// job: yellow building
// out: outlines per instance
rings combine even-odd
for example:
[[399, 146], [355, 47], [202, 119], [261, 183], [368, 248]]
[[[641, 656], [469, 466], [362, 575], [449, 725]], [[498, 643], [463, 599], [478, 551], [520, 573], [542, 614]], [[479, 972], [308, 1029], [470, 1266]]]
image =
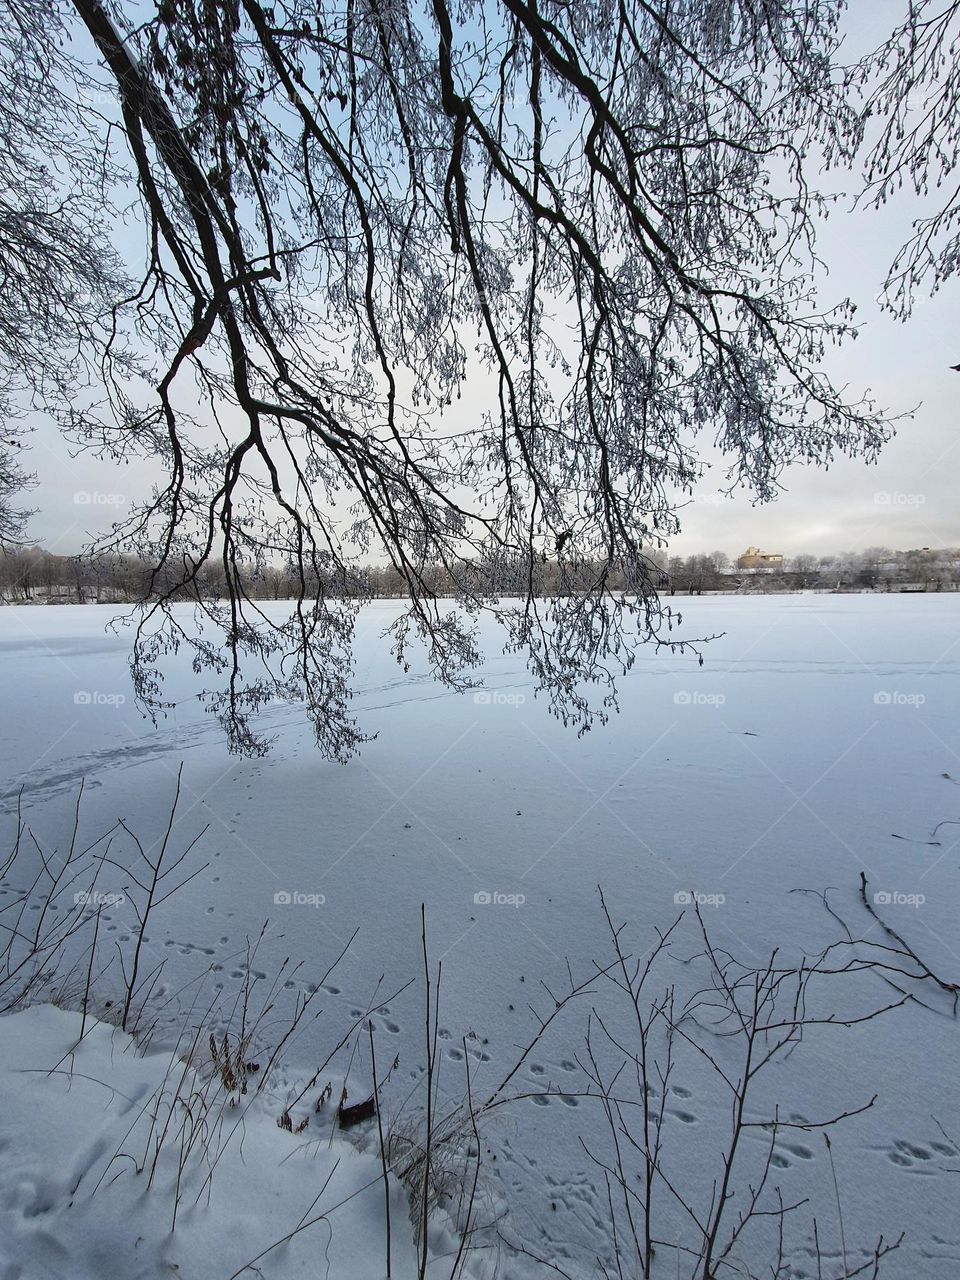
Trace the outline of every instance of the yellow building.
[[762, 553], [757, 546], [751, 546], [737, 559], [737, 568], [744, 570], [769, 569], [776, 570], [783, 568], [783, 555], [774, 553]]

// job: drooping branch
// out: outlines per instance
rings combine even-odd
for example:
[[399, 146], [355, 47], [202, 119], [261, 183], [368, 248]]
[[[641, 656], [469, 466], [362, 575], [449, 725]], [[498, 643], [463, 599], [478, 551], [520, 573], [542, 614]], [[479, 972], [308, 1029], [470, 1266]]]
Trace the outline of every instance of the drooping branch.
[[[849, 308], [821, 309], [814, 295], [814, 223], [821, 201], [806, 179], [804, 158], [848, 117], [829, 71], [837, 36], [832, 4], [782, 0], [756, 15], [730, 0], [712, 18], [634, 0], [611, 9], [505, 0], [457, 13], [448, 4], [350, 5], [161, 3], [132, 29], [120, 7], [100, 0], [67, 0], [118, 95], [117, 121], [140, 200], [143, 278], [131, 301], [116, 310], [116, 334], [133, 322], [155, 365], [148, 379], [126, 377], [110, 343], [105, 364], [108, 399], [72, 410], [66, 425], [80, 442], [119, 457], [153, 453], [164, 475], [155, 496], [118, 525], [101, 550], [133, 550], [157, 565], [133, 660], [139, 699], [153, 713], [163, 710], [157, 663], [182, 643], [221, 681], [208, 695], [238, 751], [264, 749], [251, 717], [272, 696], [304, 700], [323, 750], [343, 759], [363, 740], [347, 709], [354, 607], [342, 599], [361, 555], [378, 554], [397, 572], [407, 601], [392, 634], [400, 661], [417, 638], [440, 679], [464, 688], [478, 659], [473, 618], [490, 609], [556, 712], [583, 730], [616, 708], [615, 682], [645, 640], [676, 645], [652, 555], [679, 526], [677, 509], [704, 470], [697, 438], [707, 432], [728, 460], [730, 480], [769, 500], [790, 462], [829, 463], [837, 451], [873, 457], [889, 429], [869, 403], [848, 401], [821, 372], [826, 347], [850, 334]], [[293, 613], [279, 622], [251, 600], [244, 581], [279, 562], [292, 566]], [[202, 638], [170, 612], [216, 561], [223, 601], [200, 603]], [[436, 571], [455, 584], [459, 610], [440, 605], [430, 583]], [[538, 590], [547, 557], [556, 557], [556, 592]]]

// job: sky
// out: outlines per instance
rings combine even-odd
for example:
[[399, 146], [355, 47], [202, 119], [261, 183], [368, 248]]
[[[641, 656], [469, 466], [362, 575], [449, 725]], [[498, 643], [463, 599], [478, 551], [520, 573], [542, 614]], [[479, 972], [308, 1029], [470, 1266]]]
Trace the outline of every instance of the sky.
[[[823, 555], [881, 545], [895, 549], [960, 546], [956, 481], [960, 464], [960, 374], [949, 367], [960, 362], [960, 276], [946, 280], [935, 298], [923, 298], [905, 323], [884, 312], [876, 301], [888, 266], [909, 231], [916, 203], [907, 195], [878, 211], [853, 209], [845, 199], [822, 225], [818, 248], [829, 272], [822, 283], [822, 300], [837, 301], [849, 295], [858, 305], [859, 337], [831, 355], [826, 371], [855, 398], [867, 391], [888, 413], [905, 416], [875, 465], [841, 458], [828, 470], [795, 465], [782, 476], [783, 491], [775, 502], [756, 507], [745, 493], [721, 500], [722, 473], [716, 468], [681, 514], [682, 532], [669, 546], [674, 555], [719, 550], [734, 556], [751, 544], [789, 557], [803, 553]], [[118, 467], [89, 455], [74, 456], [49, 422], [37, 418], [26, 463], [38, 481], [27, 502], [38, 511], [30, 523], [30, 536], [56, 554], [74, 554], [128, 511], [130, 502], [149, 493], [154, 472], [147, 463]], [[848, 22], [849, 54], [868, 47], [902, 12], [902, 0], [853, 1]]]

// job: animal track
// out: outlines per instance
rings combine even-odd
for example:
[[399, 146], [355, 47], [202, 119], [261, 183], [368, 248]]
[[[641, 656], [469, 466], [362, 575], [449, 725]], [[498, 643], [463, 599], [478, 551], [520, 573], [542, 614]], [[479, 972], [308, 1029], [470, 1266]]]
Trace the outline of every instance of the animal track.
[[687, 1125], [691, 1125], [697, 1123], [697, 1117], [691, 1113], [683, 1110], [675, 1110], [671, 1109], [668, 1113], [678, 1119], [683, 1123]]
[[771, 1156], [771, 1163], [775, 1168], [784, 1169], [791, 1167], [793, 1162], [789, 1157], [794, 1157], [799, 1160], [808, 1161], [814, 1159], [814, 1153], [807, 1147], [797, 1143], [778, 1141], [777, 1147]]
[[781, 1143], [780, 1146], [791, 1154], [802, 1160], [810, 1160], [814, 1158], [813, 1152], [808, 1148], [800, 1144]]
[[188, 942], [179, 942], [172, 939], [168, 939], [164, 942], [164, 946], [168, 948], [177, 948], [180, 955], [187, 955], [193, 952], [198, 952], [205, 955], [212, 956], [216, 953], [213, 948], [205, 947]]
[[891, 1147], [877, 1147], [873, 1149], [884, 1153], [891, 1163], [917, 1174], [930, 1176], [936, 1174], [938, 1169], [935, 1159], [937, 1155], [944, 1157], [956, 1157], [957, 1150], [942, 1142], [933, 1141], [925, 1145], [904, 1139], [896, 1139]]

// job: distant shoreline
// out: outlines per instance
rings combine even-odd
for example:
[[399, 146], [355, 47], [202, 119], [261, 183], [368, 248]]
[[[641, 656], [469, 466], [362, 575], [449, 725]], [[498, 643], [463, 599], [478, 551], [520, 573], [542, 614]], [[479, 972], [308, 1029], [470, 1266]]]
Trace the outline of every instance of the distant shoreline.
[[[804, 595], [809, 596], [836, 595], [863, 595], [867, 596], [956, 594], [960, 589], [959, 583], [893, 584], [889, 587], [829, 586], [757, 585], [752, 581], [749, 586], [722, 588], [677, 588], [672, 592], [667, 588], [658, 588], [661, 600], [684, 599], [699, 596], [719, 598], [754, 598], [760, 596]], [[38, 594], [27, 598], [11, 599], [0, 595], [0, 607], [23, 607], [38, 608], [64, 606], [75, 607], [133, 608], [157, 601], [130, 598], [105, 600], [97, 599], [79, 600], [66, 595], [42, 596]], [[296, 604], [296, 596], [256, 597], [258, 604]], [[362, 603], [405, 603], [409, 596], [371, 596]], [[180, 605], [217, 603], [212, 597], [197, 601], [184, 598], [168, 602]], [[505, 600], [516, 598], [514, 593], [506, 592], [498, 599]], [[455, 601], [458, 597], [441, 594], [440, 599]], [[325, 597], [357, 600], [357, 596]], [[552, 598], [545, 595], [537, 599]]]

